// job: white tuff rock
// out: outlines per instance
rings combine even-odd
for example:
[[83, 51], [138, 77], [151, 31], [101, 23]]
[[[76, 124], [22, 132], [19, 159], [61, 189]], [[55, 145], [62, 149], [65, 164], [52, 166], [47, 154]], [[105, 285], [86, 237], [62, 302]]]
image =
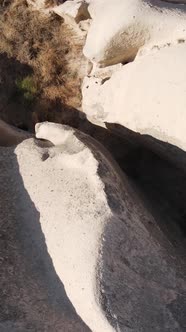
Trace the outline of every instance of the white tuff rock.
[[186, 68], [185, 64], [186, 52], [186, 45], [181, 44], [170, 47], [166, 47], [161, 49], [155, 48], [153, 52], [143, 57], [139, 57], [133, 62], [125, 66], [114, 73], [112, 77], [103, 84], [94, 77], [85, 77], [83, 88], [83, 108], [91, 122], [96, 122], [105, 123], [103, 122], [117, 123], [134, 131], [143, 134], [147, 134], [163, 141], [168, 142], [181, 148], [186, 150], [186, 137], [185, 132], [186, 110], [186, 101], [185, 97], [186, 85]]
[[101, 66], [105, 66], [128, 61], [134, 59], [139, 49], [145, 45], [150, 49], [156, 45], [161, 46], [167, 43], [173, 44], [180, 40], [186, 40], [186, 7], [182, 5], [177, 5], [158, 0], [103, 0], [93, 0], [89, 6], [89, 11], [93, 20], [89, 30], [84, 50], [84, 55], [93, 62], [97, 63]]
[[179, 312], [183, 298], [183, 270], [181, 266], [175, 266], [177, 261], [166, 237], [162, 234], [145, 208], [139, 201], [125, 177], [107, 152], [98, 143], [88, 136], [68, 127], [51, 123], [43, 123], [36, 126], [36, 138], [46, 139], [50, 141], [49, 145], [31, 140], [26, 140], [17, 147], [15, 151], [24, 185], [30, 197], [40, 214], [40, 224], [46, 241], [47, 247], [57, 274], [64, 284], [66, 292], [79, 315], [93, 332], [120, 332], [158, 331], [162, 331], [165, 326], [173, 332], [182, 331]]
[[64, 18], [65, 22], [70, 25], [76, 23], [77, 25], [80, 21], [89, 19], [91, 17], [90, 16], [87, 9], [88, 5], [84, 0], [70, 0], [72, 1], [67, 1], [60, 5], [53, 8], [52, 9], [53, 12], [60, 16]]

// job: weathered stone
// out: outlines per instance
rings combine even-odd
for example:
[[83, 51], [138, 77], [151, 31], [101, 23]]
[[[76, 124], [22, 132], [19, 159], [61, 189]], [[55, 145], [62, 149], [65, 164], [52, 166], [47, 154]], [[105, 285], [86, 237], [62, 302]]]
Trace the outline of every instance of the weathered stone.
[[[29, 139], [18, 145], [15, 151], [24, 188], [27, 192], [32, 203], [31, 208], [25, 201], [25, 197], [21, 195], [22, 207], [18, 205], [16, 222], [27, 226], [20, 233], [19, 239], [24, 245], [24, 256], [29, 255], [33, 252], [37, 264], [37, 248], [42, 248], [41, 241], [34, 230], [37, 224], [41, 228], [52, 263], [58, 276], [64, 284], [67, 294], [81, 317], [94, 332], [123, 331], [145, 332], [170, 330], [173, 332], [184, 331], [185, 268], [181, 258], [175, 248], [171, 246], [166, 234], [161, 231], [154, 220], [133, 190], [128, 180], [101, 145], [88, 136], [65, 126], [48, 123], [36, 125], [36, 134], [38, 138], [47, 139], [51, 144]], [[39, 261], [42, 266], [43, 258], [39, 249]], [[36, 221], [32, 213], [36, 209], [38, 217]], [[19, 184], [15, 183], [16, 192], [19, 192]], [[33, 240], [33, 248], [29, 245]], [[16, 203], [18, 199], [12, 196]]]
[[64, 18], [65, 22], [70, 25], [75, 23], [77, 24], [81, 21], [89, 19], [90, 17], [88, 10], [88, 4], [83, 0], [70, 0], [72, 1], [67, 1], [59, 6], [54, 7], [52, 10], [54, 12], [58, 15]]
[[186, 137], [185, 133], [186, 109], [186, 101], [185, 97], [186, 85], [186, 72], [185, 68], [186, 46], [181, 43], [172, 47], [166, 46], [163, 48], [156, 48], [149, 54], [142, 57], [138, 57], [135, 61], [124, 66], [113, 74], [110, 79], [103, 84], [99, 78], [93, 77], [86, 77], [83, 86], [83, 110], [91, 121], [96, 123], [101, 122], [116, 123], [142, 134], [150, 135], [156, 138], [174, 145], [186, 151]]
[[129, 61], [134, 59], [139, 49], [145, 45], [149, 50], [156, 45], [161, 46], [167, 43], [174, 44], [179, 40], [186, 40], [186, 7], [182, 5], [177, 5], [158, 0], [130, 0], [126, 1], [120, 0], [92, 0], [89, 6], [89, 11], [93, 20], [89, 31], [84, 49], [84, 53], [92, 62], [96, 62], [101, 66], [105, 66], [123, 62]]

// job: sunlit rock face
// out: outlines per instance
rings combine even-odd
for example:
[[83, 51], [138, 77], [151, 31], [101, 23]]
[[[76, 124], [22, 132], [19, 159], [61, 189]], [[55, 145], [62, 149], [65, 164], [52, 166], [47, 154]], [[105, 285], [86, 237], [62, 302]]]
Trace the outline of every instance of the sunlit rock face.
[[186, 87], [186, 75], [185, 66], [186, 48], [185, 44], [180, 44], [170, 47], [154, 48], [154, 50], [144, 56], [138, 57], [134, 62], [116, 69], [111, 78], [105, 81], [100, 78], [92, 76], [84, 78], [83, 91], [83, 108], [90, 120], [96, 123], [117, 123], [134, 131], [150, 135], [165, 142], [175, 145], [181, 149], [186, 150], [186, 137], [185, 133], [186, 107], [185, 93]]
[[[166, 196], [158, 196], [158, 204], [153, 203], [157, 198], [152, 190], [148, 201], [145, 197], [145, 192], [137, 186], [141, 170], [148, 162], [148, 158], [135, 157], [133, 164], [138, 159], [139, 168], [131, 163], [128, 173], [135, 169], [135, 177], [126, 176], [103, 146], [89, 136], [67, 126], [46, 122], [36, 124], [36, 137], [31, 137], [0, 122], [0, 222], [3, 233], [1, 247], [3, 266], [1, 282], [3, 291], [0, 330], [18, 332], [32, 331], [107, 332], [185, 332], [185, 322], [186, 272], [183, 252], [184, 240], [176, 244], [172, 231], [178, 232], [174, 216], [182, 215], [184, 220], [185, 211], [182, 204], [173, 209], [173, 216], [166, 215], [167, 205], [174, 205], [174, 196], [181, 196], [180, 187], [175, 189], [175, 194], [167, 203]], [[84, 80], [82, 88], [82, 107], [89, 120], [97, 124], [118, 127], [121, 131], [130, 129], [134, 136], [139, 133], [181, 149], [183, 154], [186, 149], [185, 131], [186, 51], [185, 41], [186, 33], [186, 6], [158, 0], [114, 0], [89, 0], [85, 6], [89, 16], [81, 16], [79, 10], [86, 4], [81, 1], [67, 1], [63, 4], [52, 1], [28, 1], [33, 7], [49, 14], [53, 12], [63, 17], [66, 25], [85, 32], [74, 35], [83, 39], [89, 31], [83, 52], [87, 57], [87, 70], [75, 53], [68, 68], [79, 62], [80, 71], [88, 73]], [[163, 180], [167, 172], [166, 166], [157, 182], [156, 193], [164, 184]], [[146, 181], [151, 187], [152, 176], [147, 167]], [[170, 172], [171, 189], [174, 195], [174, 180]], [[178, 239], [185, 239], [180, 229]], [[161, 218], [169, 221], [162, 227]], [[125, 149], [126, 144], [119, 149]]]
[[[184, 124], [185, 120], [185, 102], [184, 93], [186, 86], [184, 59], [186, 54], [186, 6], [182, 4], [174, 4], [158, 0], [150, 1], [138, 0], [124, 1], [118, 0], [114, 2], [105, 0], [95, 1], [90, 2], [89, 11], [92, 17], [92, 23], [90, 27], [84, 49], [84, 53], [94, 64], [92, 72], [84, 78], [82, 86], [82, 106], [90, 121], [103, 126], [105, 122], [119, 124], [141, 134], [147, 134], [185, 150], [186, 144]], [[105, 68], [98, 69], [100, 66]]]
[[63, 17], [66, 23], [71, 24], [73, 22], [78, 24], [79, 22], [90, 18], [90, 15], [88, 11], [88, 4], [83, 0], [75, 0], [71, 1], [67, 1], [61, 5], [54, 8], [53, 9], [54, 12], [60, 16]]
[[[69, 127], [50, 123], [39, 123], [36, 127], [36, 140], [32, 138], [25, 140], [15, 148], [2, 148], [1, 158], [5, 161], [0, 163], [2, 168], [0, 180], [5, 182], [1, 187], [1, 220], [14, 220], [14, 227], [19, 239], [14, 241], [13, 251], [17, 256], [11, 267], [17, 269], [16, 261], [20, 262], [16, 280], [18, 286], [25, 279], [21, 292], [23, 301], [19, 300], [16, 286], [10, 303], [6, 302], [5, 307], [18, 308], [19, 318], [9, 318], [8, 326], [19, 327], [21, 331], [31, 326], [41, 331], [43, 325], [46, 331], [51, 331], [51, 325], [62, 331], [93, 331], [97, 332], [130, 331], [161, 331], [167, 328], [174, 332], [183, 331], [184, 293], [184, 269], [181, 258], [171, 245], [165, 231], [161, 231], [145, 206], [137, 196], [124, 173], [119, 168], [108, 152], [92, 138]], [[14, 284], [9, 274], [4, 270], [4, 288]], [[75, 315], [72, 305], [85, 324]], [[40, 309], [38, 311], [37, 303], [41, 298]], [[3, 199], [7, 200], [6, 207], [3, 208]], [[67, 298], [62, 286], [63, 284], [71, 304]], [[43, 310], [48, 313], [43, 317]]]
[[[40, 217], [40, 212], [33, 202], [24, 184], [15, 150], [16, 144], [21, 143], [17, 147], [21, 156], [25, 155], [25, 148], [21, 149], [21, 145], [31, 149], [36, 147], [33, 141], [32, 135], [9, 126], [1, 121], [0, 124], [0, 239], [0, 263], [1, 267], [0, 290], [1, 299], [0, 322], [0, 331], [22, 332], [29, 331], [67, 331], [90, 332], [90, 329], [84, 324], [75, 311], [65, 292], [63, 284], [57, 275], [47, 249], [45, 238], [41, 228]], [[32, 150], [28, 158], [31, 162], [33, 154]], [[29, 176], [32, 177], [30, 166]], [[43, 142], [43, 148], [46, 142]]]
[[89, 10], [90, 14], [93, 19], [84, 49], [84, 54], [92, 61], [104, 66], [115, 64], [119, 62], [126, 62], [134, 59], [139, 49], [145, 45], [150, 48], [154, 45], [161, 45], [167, 43], [174, 43], [179, 39], [186, 39], [186, 14], [185, 7], [157, 0], [152, 1], [136, 0], [123, 1], [119, 0], [114, 1], [110, 0], [95, 0], [90, 3]]

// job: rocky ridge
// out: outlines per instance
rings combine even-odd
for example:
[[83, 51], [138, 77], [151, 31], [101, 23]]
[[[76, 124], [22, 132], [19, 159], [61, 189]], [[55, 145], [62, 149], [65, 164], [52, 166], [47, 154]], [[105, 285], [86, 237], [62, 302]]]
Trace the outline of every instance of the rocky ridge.
[[[7, 280], [13, 289], [11, 301], [5, 296], [5, 309], [1, 323], [2, 331], [57, 331], [130, 332], [164, 331], [181, 332], [186, 329], [185, 312], [186, 271], [185, 266], [185, 197], [186, 137], [184, 132], [186, 75], [184, 70], [186, 26], [186, 5], [177, 1], [143, 0], [117, 0], [71, 0], [60, 4], [43, 1], [32, 1], [33, 9], [42, 10], [43, 15], [58, 14], [84, 42], [84, 54], [88, 59], [87, 73], [82, 84], [82, 110], [90, 122], [80, 117], [78, 130], [63, 125], [47, 122], [36, 124], [35, 139], [1, 122], [1, 195], [8, 204], [4, 210], [4, 201], [0, 199], [3, 227], [8, 219], [10, 225], [14, 223], [15, 230], [5, 242], [3, 257], [7, 257], [7, 267], [3, 271], [3, 283], [6, 295]], [[12, 281], [18, 267], [9, 261], [11, 250], [6, 252], [6, 243], [12, 248], [13, 241], [15, 245], [14, 255], [24, 260], [15, 282], [22, 287], [21, 293]], [[37, 304], [41, 301], [41, 313], [37, 314]], [[34, 288], [33, 296], [28, 296], [28, 290]], [[32, 277], [24, 285], [29, 272]], [[48, 317], [41, 318], [46, 309]], [[11, 207], [9, 196], [13, 202]], [[99, 140], [101, 144], [89, 135]]]

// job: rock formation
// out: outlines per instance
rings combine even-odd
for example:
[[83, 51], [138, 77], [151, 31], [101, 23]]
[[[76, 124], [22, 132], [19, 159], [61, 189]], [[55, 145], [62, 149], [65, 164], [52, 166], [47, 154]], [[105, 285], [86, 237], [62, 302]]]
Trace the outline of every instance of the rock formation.
[[91, 121], [99, 122], [118, 123], [136, 132], [150, 135], [162, 141], [170, 143], [186, 151], [186, 137], [185, 133], [186, 107], [185, 90], [186, 92], [186, 73], [185, 66], [186, 48], [185, 44], [179, 44], [171, 47], [167, 46], [159, 49], [158, 46], [151, 52], [148, 55], [139, 57], [133, 62], [115, 71], [111, 78], [103, 83], [102, 79], [93, 76], [85, 78], [83, 88], [83, 107]]
[[[36, 139], [0, 122], [0, 175], [0, 205], [3, 239], [0, 260], [3, 264], [1, 284], [3, 308], [0, 323], [0, 331], [90, 332], [184, 332], [186, 328], [185, 314], [186, 282], [185, 255], [185, 193], [180, 183], [185, 184], [186, 150], [185, 120], [186, 104], [185, 98], [186, 84], [185, 58], [186, 54], [186, 7], [182, 1], [140, 0], [80, 0], [56, 2], [27, 0], [28, 4], [48, 15], [55, 14], [63, 18], [65, 22], [84, 43], [84, 54], [88, 60], [77, 59], [81, 71], [86, 73], [82, 86], [82, 109], [92, 123], [100, 126], [113, 129], [117, 132], [121, 146], [107, 144], [107, 136], [104, 131], [102, 142], [109, 147], [112, 155], [98, 142], [88, 135], [68, 126], [47, 122], [36, 124]], [[149, 164], [153, 169], [161, 167], [155, 189], [151, 173], [148, 169]], [[163, 186], [170, 186], [170, 195], [164, 190]], [[84, 120], [84, 129], [93, 127]], [[163, 163], [156, 162], [161, 156]], [[119, 167], [113, 156], [117, 159]]]
[[76, 0], [72, 1], [67, 1], [63, 4], [55, 7], [51, 10], [60, 16], [62, 16], [67, 24], [77, 23], [77, 24], [81, 21], [86, 20], [90, 18], [90, 16], [88, 12], [88, 5], [85, 1], [80, 0]]
[[[63, 284], [57, 275], [47, 249], [45, 237], [42, 231], [40, 220], [41, 215], [40, 212], [31, 199], [30, 195], [27, 191], [24, 184], [15, 150], [15, 144], [24, 140], [27, 140], [17, 146], [19, 158], [27, 158], [29, 166], [28, 175], [35, 182], [36, 178], [30, 167], [34, 161], [33, 156], [37, 150], [37, 146], [34, 142], [33, 138], [27, 139], [29, 135], [21, 131], [7, 125], [1, 121], [0, 126], [0, 266], [1, 270], [0, 287], [0, 332], [7, 332], [46, 331], [90, 332], [89, 328], [83, 323], [76, 313], [73, 306], [67, 297]], [[44, 147], [52, 144], [39, 142]], [[30, 150], [29, 157], [25, 152]]]
[[175, 43], [180, 39], [185, 40], [186, 36], [186, 11], [184, 7], [180, 5], [180, 7], [157, 0], [135, 0], [127, 1], [115, 0], [114, 2], [111, 0], [93, 0], [89, 7], [90, 14], [93, 19], [89, 31], [84, 49], [84, 53], [88, 58], [102, 66], [110, 65], [122, 62], [130, 61], [134, 59], [139, 49], [145, 45], [149, 49], [157, 45], [163, 45], [167, 43]]
[[57, 273], [63, 282], [68, 295], [79, 315], [94, 332], [108, 331], [161, 331], [166, 328], [172, 331], [184, 331], [184, 324], [182, 320], [185, 289], [184, 277], [185, 277], [184, 263], [170, 244], [164, 233], [160, 231], [155, 221], [135, 193], [127, 178], [120, 170], [107, 151], [103, 147], [86, 135], [67, 127], [50, 123], [44, 123], [36, 125], [36, 138], [49, 140], [54, 146], [44, 150], [38, 147], [34, 153], [34, 164], [32, 168], [32, 179], [28, 176], [29, 164], [24, 162], [25, 158], [21, 152], [22, 148], [29, 157], [30, 150], [23, 144], [16, 149], [16, 153], [25, 185], [33, 201], [39, 209], [41, 216], [40, 220], [50, 254]]
[[[87, 115], [90, 121], [104, 125], [104, 122], [111, 123], [117, 123], [136, 132], [150, 135], [165, 142], [167, 142], [186, 150], [186, 141], [184, 124], [185, 120], [185, 92], [186, 84], [184, 67], [184, 62], [186, 50], [185, 44], [186, 30], [186, 6], [172, 4], [162, 1], [145, 1], [141, 0], [109, 2], [101, 1], [92, 1], [89, 7], [89, 11], [92, 16], [92, 22], [84, 49], [84, 53], [94, 62], [94, 70], [89, 76], [85, 77], [82, 89], [83, 101], [82, 99], [83, 110]], [[95, 70], [97, 66], [105, 66], [117, 63], [113, 68], [112, 72], [105, 77], [109, 67]], [[130, 61], [135, 60], [122, 66], [121, 62]], [[104, 6], [105, 10], [101, 10]], [[112, 14], [114, 18], [111, 20]]]
[[[50, 316], [55, 307], [58, 313], [57, 301], [63, 301], [63, 315], [70, 310], [63, 293], [57, 291], [53, 269], [63, 284], [69, 298], [77, 312], [91, 330], [96, 332], [109, 331], [161, 331], [165, 328], [172, 331], [184, 331], [184, 310], [183, 306], [185, 287], [184, 281], [185, 271], [181, 256], [170, 244], [168, 238], [159, 228], [151, 215], [136, 194], [129, 181], [106, 150], [98, 143], [88, 136], [65, 126], [48, 123], [41, 123], [36, 126], [36, 137], [47, 142], [31, 139], [25, 140], [15, 148], [14, 154], [12, 148], [2, 148], [2, 180], [9, 176], [10, 182], [14, 184], [13, 188], [5, 181], [2, 190], [12, 190], [11, 196], [14, 203], [9, 214], [2, 206], [1, 213], [6, 217], [12, 215], [8, 222], [14, 222], [14, 226], [19, 235], [19, 248], [15, 242], [14, 254], [28, 261], [33, 276], [34, 288], [41, 287], [35, 297], [36, 304], [42, 294], [47, 298], [50, 291], [54, 301], [48, 299], [46, 306]], [[48, 320], [42, 322], [37, 315], [33, 316], [37, 306], [32, 304], [32, 294], [26, 300], [25, 293], [32, 286], [28, 283], [22, 289], [24, 305], [18, 299], [16, 304], [21, 315], [13, 321], [9, 320], [10, 326], [21, 326], [20, 331], [29, 328], [31, 318], [36, 329], [44, 328], [49, 332], [51, 324]], [[21, 285], [26, 272], [22, 271], [22, 266], [16, 278], [17, 282]], [[64, 316], [63, 326], [59, 320], [59, 331], [66, 331], [68, 325]], [[73, 316], [71, 323], [76, 331], [82, 331], [76, 323]], [[14, 309], [14, 305], [18, 290], [15, 289], [11, 304]], [[42, 278], [38, 264], [43, 266], [46, 276]], [[5, 273], [4, 288], [7, 279], [10, 283], [10, 275]], [[19, 168], [19, 176], [15, 169], [15, 157]], [[46, 255], [51, 255], [52, 265], [47, 259]], [[27, 319], [23, 318], [28, 309], [32, 311], [27, 315]], [[4, 164], [5, 160], [11, 165], [11, 169]], [[14, 263], [12, 273], [16, 273]], [[55, 284], [48, 285], [49, 280]]]

